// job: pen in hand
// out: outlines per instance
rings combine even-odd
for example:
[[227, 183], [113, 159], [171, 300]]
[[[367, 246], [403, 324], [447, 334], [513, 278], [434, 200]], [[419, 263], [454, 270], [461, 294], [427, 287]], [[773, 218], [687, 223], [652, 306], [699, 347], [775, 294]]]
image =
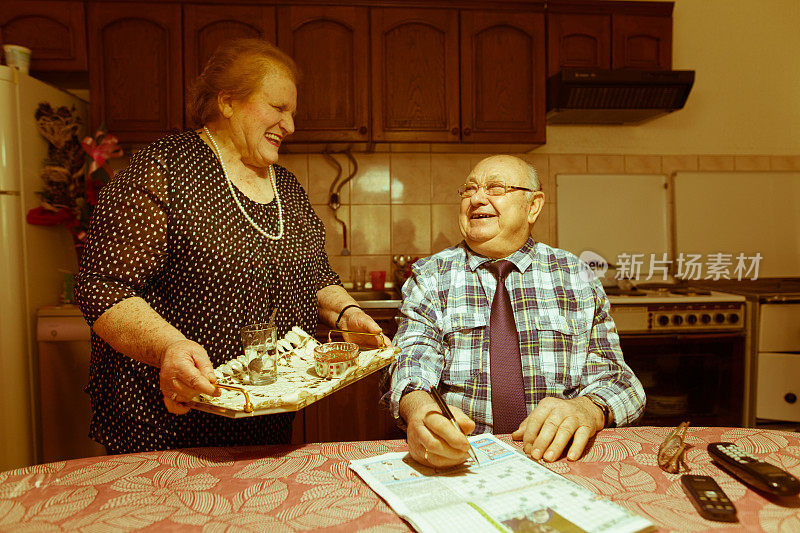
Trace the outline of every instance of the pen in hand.
[[[445, 417], [450, 420], [458, 431], [462, 433], [462, 431], [452, 412], [447, 405], [436, 387], [432, 387], [430, 393], [436, 402]], [[469, 454], [479, 466], [480, 464], [476, 455], [470, 443]]]

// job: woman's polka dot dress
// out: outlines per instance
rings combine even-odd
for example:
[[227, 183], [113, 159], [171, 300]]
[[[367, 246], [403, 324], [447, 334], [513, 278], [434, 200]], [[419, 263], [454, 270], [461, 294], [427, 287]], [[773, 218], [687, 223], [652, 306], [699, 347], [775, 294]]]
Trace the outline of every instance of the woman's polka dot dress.
[[[240, 328], [248, 324], [266, 322], [275, 307], [279, 338], [295, 325], [313, 333], [318, 321], [316, 291], [341, 280], [330, 267], [324, 248], [325, 230], [295, 177], [281, 166], [274, 165], [284, 219], [284, 235], [278, 242], [265, 238], [250, 225], [234, 202], [216, 156], [193, 130], [158, 140], [134, 156], [132, 163], [101, 191], [76, 283], [77, 302], [90, 326], [104, 312], [123, 299], [139, 296], [188, 338], [205, 346], [214, 367], [241, 354]], [[182, 416], [167, 412], [159, 386], [159, 369], [118, 353], [93, 333], [88, 391], [93, 411], [89, 435], [111, 450], [122, 453], [186, 447], [244, 445], [290, 442], [292, 414], [285, 414], [232, 419], [193, 410]], [[259, 204], [235, 190], [246, 212], [272, 236], [278, 233], [277, 203]]]

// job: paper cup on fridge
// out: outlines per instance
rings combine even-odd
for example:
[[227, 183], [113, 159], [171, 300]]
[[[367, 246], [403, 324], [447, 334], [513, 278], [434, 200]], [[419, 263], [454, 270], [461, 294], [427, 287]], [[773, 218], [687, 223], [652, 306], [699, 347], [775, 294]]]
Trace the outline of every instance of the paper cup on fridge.
[[8, 44], [3, 46], [6, 65], [16, 68], [21, 72], [28, 75], [30, 65], [31, 51], [29, 48], [19, 45]]

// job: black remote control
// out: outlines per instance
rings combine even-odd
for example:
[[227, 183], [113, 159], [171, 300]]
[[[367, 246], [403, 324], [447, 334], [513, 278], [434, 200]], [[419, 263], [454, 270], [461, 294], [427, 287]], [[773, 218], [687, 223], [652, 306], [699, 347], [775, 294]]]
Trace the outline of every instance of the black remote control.
[[710, 455], [722, 467], [740, 480], [756, 489], [778, 496], [791, 496], [800, 493], [800, 480], [776, 466], [761, 460], [749, 454], [733, 443], [727, 442], [710, 443], [707, 448]]
[[704, 518], [715, 521], [738, 522], [737, 512], [732, 503], [713, 478], [707, 476], [686, 474], [681, 476], [681, 481], [684, 489], [699, 514]]

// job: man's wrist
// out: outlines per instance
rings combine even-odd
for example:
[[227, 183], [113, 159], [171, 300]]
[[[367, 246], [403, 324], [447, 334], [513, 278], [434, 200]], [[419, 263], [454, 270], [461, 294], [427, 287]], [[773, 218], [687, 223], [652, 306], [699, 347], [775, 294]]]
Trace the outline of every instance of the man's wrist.
[[593, 393], [583, 395], [586, 398], [599, 408], [602, 414], [603, 422], [603, 428], [611, 426], [612, 421], [612, 417], [613, 415], [610, 408], [607, 403], [603, 398], [598, 395]]
[[421, 402], [419, 395], [413, 395], [409, 398], [406, 397], [415, 392], [424, 392], [427, 397], [428, 393], [426, 389], [414, 383], [409, 383], [403, 390], [398, 401], [398, 425], [405, 430], [412, 415], [417, 409]]

